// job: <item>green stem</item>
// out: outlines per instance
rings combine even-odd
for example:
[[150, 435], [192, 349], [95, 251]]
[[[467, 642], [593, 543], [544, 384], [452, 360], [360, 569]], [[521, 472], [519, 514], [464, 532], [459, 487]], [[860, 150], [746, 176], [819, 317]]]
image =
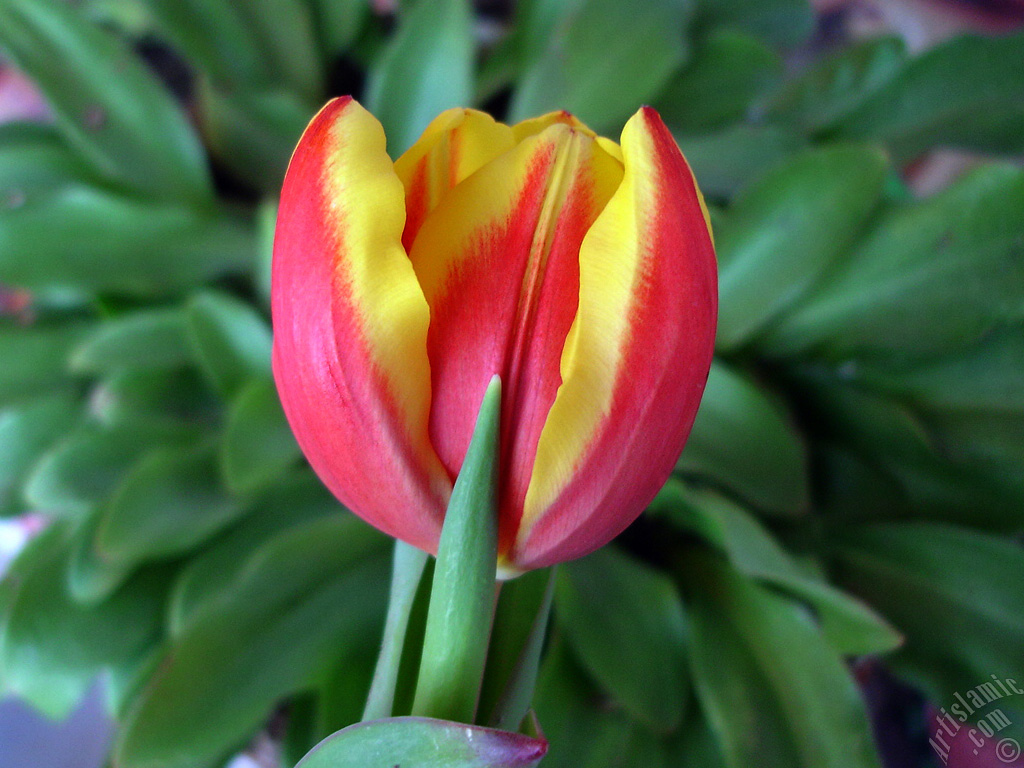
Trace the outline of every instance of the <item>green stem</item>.
[[489, 384], [479, 411], [475, 430], [453, 490], [441, 534], [428, 612], [420, 670], [412, 714], [468, 723], [474, 722], [494, 612], [497, 556], [497, 468], [501, 389], [500, 380], [496, 375]]
[[364, 721], [390, 717], [393, 713], [393, 706], [401, 659], [411, 611], [428, 557], [426, 553], [397, 539], [395, 544], [389, 602], [381, 648], [375, 669], [371, 687], [362, 717]]

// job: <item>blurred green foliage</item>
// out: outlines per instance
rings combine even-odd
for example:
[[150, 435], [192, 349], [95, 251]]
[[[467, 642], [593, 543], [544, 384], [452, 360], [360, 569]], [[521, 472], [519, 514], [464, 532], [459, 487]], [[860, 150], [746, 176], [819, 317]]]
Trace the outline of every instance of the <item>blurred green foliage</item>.
[[[511, 120], [565, 107], [610, 136], [645, 101], [662, 111], [711, 203], [722, 279], [719, 353], [689, 445], [652, 510], [618, 545], [561, 569], [535, 707], [552, 744], [549, 768], [699, 765], [735, 768], [869, 768], [880, 764], [849, 661], [873, 654], [940, 704], [994, 675], [1024, 671], [1024, 314], [1024, 169], [1007, 158], [1024, 150], [1024, 35], [957, 38], [913, 57], [896, 37], [876, 37], [815, 57], [796, 70], [785, 63], [814, 31], [814, 17], [805, 0], [520, 0], [493, 40], [468, 0], [401, 1], [393, 18], [358, 0], [0, 0], [0, 51], [38, 86], [53, 109], [54, 123], [0, 125], [0, 289], [31, 292], [27, 310], [0, 318], [0, 515], [38, 512], [53, 520], [0, 581], [0, 687], [60, 718], [102, 672], [119, 729], [111, 763], [122, 768], [218, 768], [277, 713], [286, 725], [282, 765], [290, 765], [317, 741], [360, 717], [380, 636], [386, 594], [387, 540], [341, 509], [301, 462], [271, 382], [268, 267], [276, 194], [297, 135], [328, 95], [354, 92], [381, 118], [394, 154], [408, 146], [434, 114], [455, 104], [477, 104]], [[933, 197], [916, 200], [901, 180], [909, 162], [943, 146], [986, 153], [979, 167]], [[497, 620], [524, 635], [512, 597]]]

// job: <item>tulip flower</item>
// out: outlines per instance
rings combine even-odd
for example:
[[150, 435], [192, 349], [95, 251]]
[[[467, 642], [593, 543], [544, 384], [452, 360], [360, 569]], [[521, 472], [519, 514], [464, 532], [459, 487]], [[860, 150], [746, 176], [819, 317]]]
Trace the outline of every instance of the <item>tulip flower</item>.
[[483, 393], [495, 373], [502, 378], [499, 484], [499, 569], [507, 575], [583, 556], [606, 543], [637, 517], [667, 479], [691, 429], [712, 358], [717, 308], [716, 264], [706, 210], [692, 173], [657, 112], [645, 106], [627, 122], [617, 145], [562, 111], [507, 127], [475, 109], [452, 109], [435, 118], [414, 146], [392, 163], [381, 124], [352, 98], [334, 99], [313, 119], [295, 150], [283, 186], [273, 256], [274, 374], [283, 407], [301, 448], [322, 480], [346, 506], [382, 531], [434, 554], [448, 499], [470, 440]]

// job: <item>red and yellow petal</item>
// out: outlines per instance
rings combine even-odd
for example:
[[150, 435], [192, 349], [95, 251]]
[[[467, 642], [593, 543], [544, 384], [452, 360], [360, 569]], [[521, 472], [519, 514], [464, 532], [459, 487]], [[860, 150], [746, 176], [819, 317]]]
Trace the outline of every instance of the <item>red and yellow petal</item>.
[[454, 477], [458, 472], [474, 427], [476, 405], [494, 373], [503, 381], [502, 432], [501, 546], [507, 549], [514, 538], [543, 424], [560, 384], [559, 361], [576, 309], [579, 287], [579, 247], [589, 229], [620, 183], [623, 167], [584, 132], [557, 121], [486, 165], [449, 192], [421, 227], [410, 256], [431, 311], [428, 345], [433, 393], [429, 433], [443, 464]]
[[407, 252], [411, 251], [414, 240], [423, 222], [448, 191], [484, 165], [513, 147], [515, 142], [511, 128], [494, 120], [490, 115], [476, 110], [458, 108], [445, 111], [432, 121], [414, 145], [395, 161], [395, 170], [406, 190], [406, 220], [403, 242]]
[[379, 122], [350, 97], [331, 101], [311, 122], [294, 153], [284, 182], [275, 241], [273, 267], [274, 375], [285, 412], [302, 449], [319, 476], [344, 504], [375, 526], [422, 549], [434, 551], [452, 482], [429, 441], [430, 373], [427, 352], [428, 307], [401, 241], [405, 220], [405, 191], [385, 151], [385, 136]]
[[716, 262], [701, 197], [689, 168], [656, 111], [645, 107], [626, 124], [621, 141], [625, 167], [623, 182], [584, 238], [579, 259], [579, 307], [560, 360], [561, 384], [543, 426], [514, 544], [504, 557], [505, 568], [526, 570], [582, 556], [611, 540], [644, 509], [670, 474], [695, 417], [712, 357], [717, 313]]

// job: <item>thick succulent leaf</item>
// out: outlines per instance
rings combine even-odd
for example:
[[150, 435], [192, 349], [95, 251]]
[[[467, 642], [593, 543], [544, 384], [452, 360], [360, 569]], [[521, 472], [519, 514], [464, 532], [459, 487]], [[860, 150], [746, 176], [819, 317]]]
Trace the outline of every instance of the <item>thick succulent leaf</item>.
[[89, 426], [75, 432], [52, 447], [33, 467], [25, 482], [24, 496], [27, 503], [44, 514], [63, 517], [81, 518], [100, 506], [115, 488], [119, 479], [139, 457], [140, 453], [158, 445], [174, 441], [169, 435], [140, 426], [131, 424], [109, 429]]
[[377, 641], [385, 601], [387, 578], [386, 539], [351, 516], [338, 516], [317, 519], [273, 537], [248, 557], [235, 585], [208, 604], [169, 646], [157, 672], [140, 693], [121, 730], [115, 749], [116, 764], [129, 768], [159, 765], [165, 768], [189, 768], [212, 761], [249, 737], [265, 720], [276, 703], [289, 694], [312, 688], [344, 648]]
[[717, 347], [729, 351], [752, 341], [763, 327], [805, 295], [819, 277], [828, 272], [844, 254], [879, 202], [886, 169], [886, 157], [876, 149], [854, 145], [837, 145], [807, 151], [757, 180], [739, 196], [716, 231], [716, 247], [720, 268], [720, 307]]
[[712, 131], [753, 116], [752, 107], [757, 98], [782, 75], [782, 61], [778, 53], [754, 37], [731, 29], [719, 29], [702, 38], [696, 47], [691, 61], [671, 79], [655, 100], [655, 106], [668, 126], [678, 135], [693, 135]]
[[56, 189], [71, 183], [97, 180], [96, 175], [54, 126], [45, 123], [10, 122], [0, 125], [0, 205], [13, 207], [38, 192]]
[[791, 418], [778, 403], [747, 378], [719, 360], [711, 368], [701, 405], [685, 448], [676, 466], [677, 472], [707, 479], [728, 488], [759, 509], [772, 514], [795, 515], [806, 511], [810, 498], [810, 484], [807, 449], [801, 434], [796, 430]]
[[69, 395], [57, 394], [29, 400], [19, 405], [0, 409], [0, 497], [0, 516], [26, 511], [22, 493], [28, 472], [45, 451], [71, 429], [81, 417], [81, 405]]
[[906, 522], [837, 529], [829, 535], [837, 582], [874, 605], [906, 635], [906, 645], [891, 661], [927, 688], [937, 702], [951, 702], [955, 692], [964, 692], [989, 679], [989, 675], [1014, 676], [1024, 660], [1024, 552], [1018, 543], [972, 531], [967, 528], [927, 522]]
[[990, 152], [1017, 153], [1024, 151], [1024, 32], [1000, 37], [963, 36], [934, 47], [913, 60], [838, 124], [836, 133], [841, 136], [881, 140], [887, 143], [899, 158], [910, 159], [932, 147], [945, 145]]
[[606, 548], [580, 560], [561, 566], [557, 577], [556, 614], [558, 625], [578, 657], [593, 676], [632, 716], [656, 730], [669, 731], [682, 721], [688, 694], [684, 613], [676, 589], [666, 576], [619, 552]]
[[371, 721], [354, 725], [335, 733], [316, 746], [298, 765], [304, 768], [358, 768], [381, 761], [420, 768], [534, 768], [548, 749], [546, 741], [519, 734], [429, 718], [403, 717]]
[[193, 368], [165, 370], [124, 369], [100, 381], [91, 396], [92, 414], [105, 426], [112, 428], [142, 428], [178, 439], [193, 437], [213, 424], [221, 412], [222, 402]]
[[370, 13], [370, 4], [368, 0], [310, 0], [314, 21], [313, 26], [320, 39], [321, 48], [327, 59], [345, 51], [355, 42]]
[[652, 506], [652, 510], [664, 513], [673, 524], [701, 537], [723, 552], [737, 572], [771, 585], [804, 602], [812, 608], [825, 638], [837, 652], [848, 655], [886, 652], [898, 647], [902, 640], [901, 635], [866, 604], [834, 588], [808, 567], [802, 567], [753, 516], [734, 503], [713, 493], [690, 490], [677, 481], [670, 481]]
[[729, 198], [752, 181], [806, 145], [806, 139], [794, 130], [778, 126], [750, 126], [741, 124], [700, 136], [677, 136], [677, 142], [690, 164], [704, 194], [712, 198]]
[[805, 300], [777, 323], [760, 346], [775, 354], [805, 354], [813, 350], [838, 361], [853, 355], [886, 355], [894, 358], [919, 359], [967, 346], [997, 326], [1024, 318], [1024, 263], [1021, 240], [1024, 229], [1024, 171], [1011, 165], [990, 165], [976, 170], [946, 190], [926, 200], [902, 206], [884, 217], [860, 246], [806, 296]]
[[172, 368], [192, 363], [192, 354], [185, 332], [185, 318], [179, 307], [164, 309], [145, 309], [129, 313], [97, 326], [72, 353], [69, 363], [72, 369], [79, 372], [97, 374], [110, 373], [123, 368]]
[[544, 53], [536, 58], [519, 79], [510, 108], [510, 120], [517, 121], [558, 109], [570, 111], [598, 132], [617, 130], [638, 105], [657, 96], [687, 56], [685, 34], [690, 15], [690, 3], [686, 0], [658, 0], [632, 5], [612, 0], [580, 0], [553, 28], [553, 34], [547, 37]]
[[38, 324], [30, 328], [17, 327], [9, 325], [0, 326], [0, 360], [4, 361], [0, 369], [0, 405], [9, 405], [25, 398], [39, 395], [66, 385], [69, 380], [68, 359], [70, 352], [88, 332], [88, 326], [79, 322], [60, 325], [48, 325]]
[[758, 108], [758, 112], [769, 121], [786, 123], [809, 133], [825, 130], [856, 108], [898, 74], [906, 59], [906, 47], [902, 37], [884, 36], [856, 43], [811, 66], [776, 90]]
[[229, 491], [240, 494], [250, 492], [272, 482], [300, 457], [300, 451], [289, 427], [273, 384], [270, 380], [257, 379], [251, 382], [239, 391], [231, 406], [220, 452], [220, 460], [224, 479]]
[[236, 394], [252, 377], [270, 377], [271, 332], [268, 323], [249, 305], [236, 298], [221, 293], [205, 292], [192, 298], [186, 308], [189, 337], [195, 354], [208, 377], [218, 390], [229, 396]]
[[103, 174], [147, 196], [206, 204], [212, 199], [212, 188], [202, 147], [180, 108], [139, 60], [106, 32], [86, 21], [79, 10], [57, 0], [8, 0], [0, 10], [0, 45], [21, 70], [28, 74], [47, 97], [58, 118], [61, 129], [87, 159]]
[[206, 540], [229, 524], [245, 511], [243, 505], [228, 495], [221, 485], [213, 450], [208, 446], [190, 447], [183, 448], [158, 448], [144, 456], [126, 475], [103, 510], [96, 537], [96, 549], [100, 556], [114, 563], [128, 565], [184, 553]]
[[864, 706], [857, 687], [837, 654], [826, 642], [802, 607], [745, 578], [712, 557], [694, 551], [685, 558], [682, 575], [692, 635], [691, 663], [697, 694], [705, 714], [720, 743], [726, 764], [732, 768], [745, 768], [752, 765], [783, 768], [802, 766], [809, 768], [878, 768], [879, 764]]
[[800, 45], [814, 30], [814, 15], [810, 3], [805, 0], [700, 0], [699, 6], [701, 20], [707, 23], [735, 28], [757, 36], [774, 45], [786, 47]]
[[168, 611], [168, 628], [172, 635], [178, 636], [206, 606], [223, 599], [224, 593], [244, 583], [244, 568], [250, 556], [279, 533], [329, 515], [345, 514], [333, 497], [309, 471], [294, 474], [265, 491], [255, 503], [253, 509], [235, 526], [213, 541], [210, 546], [194, 557], [182, 569], [173, 586]]
[[469, 105], [473, 96], [472, 82], [474, 59], [471, 9], [467, 0], [418, 0], [400, 19], [399, 28], [371, 68], [368, 78], [366, 101], [368, 107], [384, 126], [389, 153], [396, 158], [409, 147], [437, 114], [449, 108]]
[[159, 639], [167, 574], [153, 571], [141, 574], [122, 590], [99, 606], [84, 607], [76, 604], [68, 595], [65, 577], [72, 531], [66, 525], [58, 524], [39, 537], [22, 556], [31, 564], [13, 580], [0, 647], [0, 663], [5, 681], [10, 689], [50, 716], [63, 717], [76, 705], [90, 683], [103, 667], [140, 657]]
[[154, 202], [117, 194], [95, 187], [76, 185], [28, 196], [17, 206], [0, 209], [0, 272], [5, 282], [31, 289], [60, 288], [115, 292], [138, 296], [162, 295], [230, 273], [242, 272], [250, 268], [255, 246], [253, 234], [247, 222], [230, 215], [197, 210], [173, 203]]

